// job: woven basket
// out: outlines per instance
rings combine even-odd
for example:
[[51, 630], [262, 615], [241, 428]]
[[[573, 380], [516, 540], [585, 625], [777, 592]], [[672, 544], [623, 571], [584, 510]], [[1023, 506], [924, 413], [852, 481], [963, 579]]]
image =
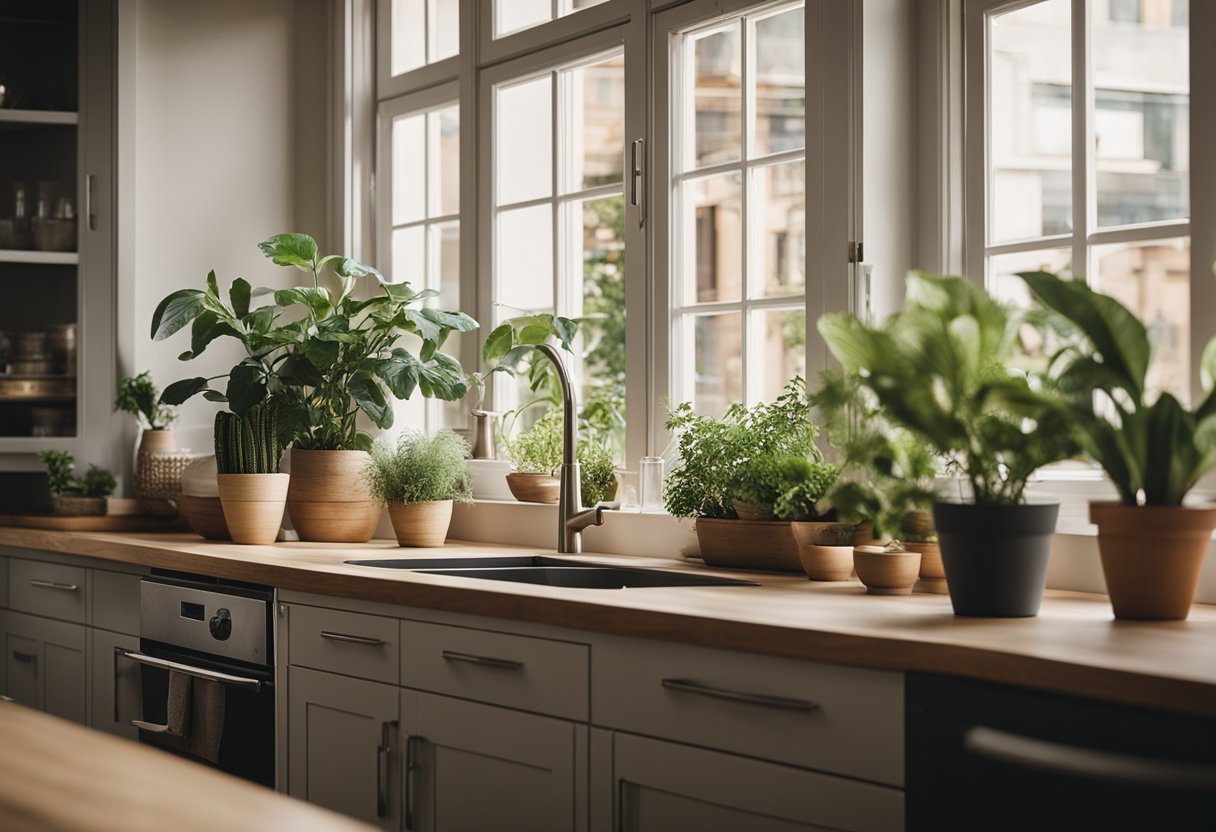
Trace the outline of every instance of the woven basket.
[[135, 477], [135, 493], [141, 510], [149, 515], [170, 517], [179, 515], [178, 502], [181, 492], [182, 473], [198, 456], [183, 452], [149, 452], [141, 451], [138, 456]]

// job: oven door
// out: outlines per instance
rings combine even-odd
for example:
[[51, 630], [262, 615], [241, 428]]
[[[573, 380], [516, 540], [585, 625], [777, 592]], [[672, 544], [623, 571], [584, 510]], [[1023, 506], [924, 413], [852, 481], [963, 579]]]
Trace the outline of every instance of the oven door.
[[[141, 666], [142, 716], [129, 722], [139, 729], [139, 741], [217, 768], [221, 771], [274, 788], [275, 712], [273, 674], [269, 668], [252, 668], [176, 651], [159, 644], [142, 641], [140, 652], [116, 649], [116, 661], [131, 661]], [[194, 706], [185, 722], [185, 730], [170, 734], [168, 714], [170, 674], [174, 672], [188, 676], [193, 687], [192, 698], [198, 697], [202, 685], [212, 685], [223, 707], [214, 701], [207, 707]], [[218, 752], [199, 751], [200, 746], [214, 748], [216, 733], [218, 737]], [[199, 724], [199, 720], [210, 720], [216, 724]], [[198, 737], [210, 737], [200, 743]]]

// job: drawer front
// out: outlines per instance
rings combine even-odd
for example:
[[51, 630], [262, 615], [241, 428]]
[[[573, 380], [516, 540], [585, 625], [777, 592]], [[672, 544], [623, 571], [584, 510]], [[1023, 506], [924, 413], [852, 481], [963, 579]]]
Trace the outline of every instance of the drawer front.
[[9, 596], [10, 608], [19, 611], [76, 623], [84, 623], [86, 619], [86, 589], [87, 569], [79, 567], [14, 558], [10, 562], [10, 581]]
[[92, 626], [127, 635], [138, 635], [140, 623], [140, 575], [113, 572], [94, 569], [90, 589], [92, 600]]
[[397, 685], [399, 674], [398, 620], [389, 618], [292, 604], [289, 610], [289, 664]]
[[904, 736], [903, 674], [896, 672], [852, 668], [708, 649], [616, 639], [596, 643], [592, 677], [592, 720], [594, 724], [894, 785], [903, 784]]
[[578, 721], [588, 720], [589, 651], [586, 645], [458, 627], [402, 621], [401, 640], [402, 686]]

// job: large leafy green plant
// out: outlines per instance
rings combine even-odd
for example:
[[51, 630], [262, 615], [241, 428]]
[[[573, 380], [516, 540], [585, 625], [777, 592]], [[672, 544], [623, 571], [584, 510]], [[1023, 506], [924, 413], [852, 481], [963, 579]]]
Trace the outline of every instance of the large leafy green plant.
[[[424, 396], [456, 401], [466, 394], [469, 382], [458, 360], [439, 351], [450, 333], [474, 330], [478, 323], [468, 316], [421, 305], [439, 293], [433, 290], [417, 291], [407, 282], [389, 283], [376, 269], [340, 255], [320, 256], [316, 242], [306, 234], [279, 234], [261, 243], [259, 248], [274, 263], [299, 269], [311, 275], [311, 285], [276, 290], [254, 289], [242, 278], [234, 280], [225, 300], [213, 271], [208, 275], [205, 289], [181, 289], [162, 300], [152, 319], [152, 337], [159, 342], [191, 324], [191, 348], [178, 357], [187, 361], [199, 356], [213, 340], [224, 335], [238, 339], [248, 356], [223, 376], [189, 378], [170, 385], [160, 397], [166, 404], [181, 404], [198, 393], [212, 401], [226, 402], [234, 414], [242, 415], [269, 397], [278, 403], [280, 436], [302, 449], [368, 449], [372, 439], [355, 425], [358, 412], [364, 413], [379, 428], [393, 425], [392, 398], [409, 399], [417, 390]], [[370, 298], [360, 299], [355, 291], [358, 278], [374, 278], [376, 289]], [[417, 354], [399, 345], [404, 335], [415, 335], [422, 341]], [[336, 292], [321, 284], [321, 273], [328, 268], [338, 279]], [[251, 298], [270, 294], [271, 304], [254, 307]], [[223, 391], [212, 386], [213, 381], [227, 378]]]
[[969, 482], [973, 501], [983, 504], [1021, 504], [1027, 480], [1039, 467], [1074, 454], [1077, 448], [1070, 435], [1067, 409], [1051, 392], [1045, 381], [1015, 372], [1008, 367], [1020, 320], [977, 286], [962, 278], [932, 276], [915, 272], [909, 275], [904, 309], [876, 327], [848, 314], [824, 315], [817, 327], [845, 372], [856, 375], [873, 394], [889, 418], [921, 438]]
[[1038, 302], [1061, 318], [1073, 335], [1052, 358], [1052, 371], [1058, 387], [1068, 396], [1075, 435], [1084, 450], [1104, 468], [1124, 504], [1169, 505], [1178, 505], [1201, 477], [1216, 465], [1216, 337], [1211, 340], [1202, 354], [1200, 368], [1204, 398], [1194, 410], [1189, 410], [1169, 391], [1154, 397], [1146, 381], [1152, 350], [1147, 330], [1137, 317], [1115, 299], [1093, 290], [1082, 280], [1067, 280], [1045, 272], [1021, 273]]

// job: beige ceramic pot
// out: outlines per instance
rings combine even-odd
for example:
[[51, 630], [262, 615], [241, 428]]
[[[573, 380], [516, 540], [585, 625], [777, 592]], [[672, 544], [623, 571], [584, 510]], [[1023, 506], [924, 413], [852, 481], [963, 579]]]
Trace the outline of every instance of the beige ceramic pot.
[[395, 535], [400, 546], [415, 547], [441, 547], [445, 542], [451, 519], [453, 504], [451, 500], [429, 501], [406, 504], [391, 504], [388, 509]]
[[288, 474], [275, 473], [271, 474], [217, 474], [217, 482], [225, 520], [233, 541], [240, 544], [269, 545], [276, 541], [282, 522], [290, 478]]
[[1183, 620], [1189, 615], [1202, 565], [1216, 522], [1216, 507], [1195, 508], [1178, 506], [1130, 506], [1114, 502], [1090, 502], [1090, 520], [1098, 526], [1098, 543], [1104, 575], [1116, 618], [1143, 620]]
[[372, 500], [363, 479], [363, 472], [371, 458], [365, 451], [305, 450], [293, 448], [290, 453], [290, 486], [286, 497], [292, 523], [302, 541], [359, 543], [371, 540], [381, 517], [381, 506]]
[[910, 542], [904, 541], [903, 545], [909, 551], [919, 552], [921, 556], [919, 572], [919, 580], [916, 588], [920, 591], [937, 594], [944, 594], [948, 592], [939, 544], [934, 542]]
[[154, 516], [173, 517], [179, 513], [178, 498], [181, 493], [181, 483], [184, 470], [197, 458], [187, 453], [177, 453], [175, 432], [170, 428], [156, 430], [148, 429], [143, 430], [140, 438], [134, 474], [134, 491], [141, 510], [146, 514]]
[[805, 545], [799, 547], [799, 558], [805, 573], [810, 580], [821, 581], [847, 581], [853, 573], [853, 548], [851, 544], [844, 545]]
[[871, 594], [884, 595], [909, 595], [917, 580], [921, 557], [920, 553], [911, 551], [899, 552], [885, 552], [880, 546], [858, 546], [853, 549], [854, 564], [858, 577]]
[[560, 479], [551, 475], [530, 473], [513, 472], [506, 475], [507, 483], [512, 493], [518, 501], [540, 503], [559, 503], [560, 491]]

